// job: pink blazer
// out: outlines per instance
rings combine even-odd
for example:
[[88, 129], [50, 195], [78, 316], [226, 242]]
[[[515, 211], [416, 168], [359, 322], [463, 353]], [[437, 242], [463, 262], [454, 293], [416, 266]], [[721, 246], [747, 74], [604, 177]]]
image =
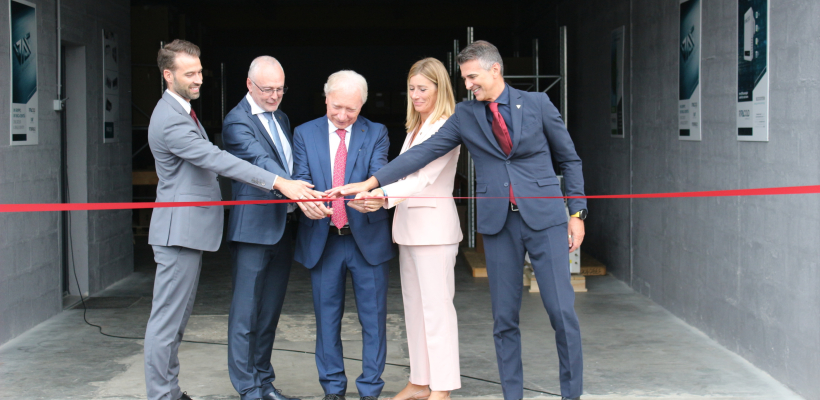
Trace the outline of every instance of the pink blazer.
[[[460, 150], [459, 146], [445, 155], [433, 161], [418, 171], [394, 183], [383, 187], [389, 197], [384, 208], [397, 207], [394, 217], [393, 228], [393, 241], [401, 245], [433, 245], [456, 244], [462, 240], [462, 233], [454, 199], [416, 198], [404, 199], [393, 196], [452, 197], [454, 180]], [[411, 146], [412, 132], [407, 135], [401, 153], [431, 137], [446, 122], [446, 116], [435, 122], [425, 121]]]

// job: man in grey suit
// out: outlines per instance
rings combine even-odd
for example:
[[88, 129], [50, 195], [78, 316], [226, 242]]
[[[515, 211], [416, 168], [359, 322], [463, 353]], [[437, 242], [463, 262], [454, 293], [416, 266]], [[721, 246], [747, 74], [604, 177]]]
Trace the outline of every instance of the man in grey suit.
[[[222, 175], [255, 187], [262, 193], [275, 189], [290, 199], [321, 198], [322, 194], [310, 189], [312, 185], [302, 182], [285, 179], [220, 150], [210, 142], [189, 102], [199, 97], [202, 80], [202, 67], [199, 59], [200, 51], [196, 45], [182, 40], [176, 40], [162, 47], [158, 54], [158, 65], [168, 87], [152, 113], [148, 134], [149, 144], [154, 157], [158, 177], [157, 202], [178, 202], [217, 201], [221, 199], [216, 175]], [[157, 266], [151, 313], [146, 329], [144, 348], [146, 386], [148, 399], [191, 399], [179, 389], [178, 377], [179, 371], [178, 349], [194, 303], [203, 251], [216, 251], [221, 244], [223, 221], [223, 208], [218, 207], [180, 207], [155, 209], [152, 216], [148, 241], [153, 248]], [[307, 213], [329, 212], [320, 201], [298, 204]]]

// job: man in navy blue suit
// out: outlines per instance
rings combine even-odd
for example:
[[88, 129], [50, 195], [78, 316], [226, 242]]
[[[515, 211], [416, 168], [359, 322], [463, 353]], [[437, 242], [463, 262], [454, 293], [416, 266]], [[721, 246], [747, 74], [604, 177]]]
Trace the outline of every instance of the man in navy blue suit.
[[579, 399], [582, 392], [583, 368], [580, 329], [574, 306], [574, 294], [570, 281], [569, 254], [580, 246], [584, 236], [584, 221], [587, 213], [585, 199], [569, 199], [568, 205], [571, 216], [568, 222], [562, 199], [546, 198], [562, 196], [553, 166], [553, 158], [561, 167], [568, 196], [584, 196], [581, 162], [559, 113], [545, 94], [520, 91], [504, 84], [502, 59], [496, 47], [485, 41], [477, 41], [460, 52], [457, 59], [467, 88], [477, 100], [459, 103], [455, 112], [435, 135], [401, 155], [366, 181], [329, 192], [331, 196], [361, 193], [393, 182], [419, 169], [459, 145], [464, 144], [473, 158], [476, 172], [476, 196], [487, 198], [477, 200], [478, 216], [477, 231], [483, 235], [492, 302], [495, 347], [505, 400], [517, 400], [523, 398], [523, 376], [519, 314], [522, 298], [522, 274], [525, 252], [528, 252], [555, 335], [560, 363], [559, 367], [562, 398]]
[[[230, 379], [242, 399], [294, 400], [283, 395], [272, 386], [275, 376], [270, 360], [276, 328], [282, 307], [293, 259], [291, 222], [297, 208], [301, 207], [305, 215], [311, 218], [322, 218], [331, 213], [320, 201], [294, 204], [237, 205], [231, 210], [227, 237], [232, 251], [233, 263], [233, 295], [229, 317], [228, 340], [228, 361]], [[223, 142], [228, 152], [276, 175], [273, 191], [264, 192], [246, 184], [234, 181], [232, 185], [233, 200], [262, 200], [320, 198], [322, 194], [311, 189], [314, 185], [301, 181], [291, 180], [293, 168], [292, 141], [288, 117], [278, 108], [286, 91], [284, 71], [277, 60], [268, 56], [261, 56], [254, 60], [249, 69], [247, 81], [248, 93], [226, 117], [223, 124]]]
[[[310, 269], [317, 331], [315, 360], [326, 400], [343, 400], [347, 389], [341, 339], [341, 329], [345, 300], [346, 276], [350, 272], [363, 337], [362, 374], [355, 380], [359, 395], [364, 400], [377, 400], [384, 385], [381, 375], [386, 362], [386, 313], [388, 262], [394, 255], [387, 211], [382, 208], [383, 200], [345, 204], [345, 199], [333, 200], [332, 217], [318, 220], [301, 219], [298, 229], [295, 260]], [[367, 98], [367, 83], [362, 76], [352, 71], [340, 71], [331, 75], [324, 87], [327, 107], [327, 115], [297, 127], [294, 136], [294, 178], [311, 183], [320, 191], [366, 179], [386, 164], [389, 141], [386, 127], [358, 115]]]

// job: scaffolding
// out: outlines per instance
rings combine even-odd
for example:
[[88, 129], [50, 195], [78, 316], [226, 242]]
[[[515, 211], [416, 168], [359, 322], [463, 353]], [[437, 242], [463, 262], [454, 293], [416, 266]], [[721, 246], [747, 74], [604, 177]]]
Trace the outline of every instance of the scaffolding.
[[[545, 93], [560, 83], [560, 112], [565, 124], [567, 123], [567, 81], [565, 77], [567, 72], [566, 45], [566, 26], [559, 27], [559, 53], [560, 75], [540, 75], [539, 54], [539, 42], [537, 38], [532, 40], [533, 75], [505, 75], [504, 79], [511, 85], [525, 85], [522, 90], [528, 91], [545, 92]], [[470, 197], [467, 201], [467, 247], [476, 248], [476, 224], [477, 218], [476, 214], [475, 185], [475, 168], [473, 160], [469, 152], [465, 150], [459, 160], [457, 168], [457, 175], [467, 181], [467, 192], [463, 197]], [[453, 44], [453, 51], [448, 53], [448, 68], [453, 86], [454, 93], [458, 93], [458, 85], [459, 80], [456, 56], [460, 50], [459, 39], [454, 39]], [[467, 45], [474, 43], [474, 27], [467, 27]], [[472, 93], [468, 91], [466, 101], [474, 100]], [[546, 86], [542, 91], [542, 82]]]

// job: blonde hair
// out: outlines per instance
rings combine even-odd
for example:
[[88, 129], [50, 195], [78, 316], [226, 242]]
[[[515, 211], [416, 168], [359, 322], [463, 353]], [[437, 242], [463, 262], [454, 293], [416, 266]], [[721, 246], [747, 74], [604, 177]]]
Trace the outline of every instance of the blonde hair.
[[[443, 64], [438, 60], [434, 58], [425, 58], [415, 63], [411, 68], [408, 75], [408, 85], [411, 78], [417, 75], [420, 75], [426, 78], [436, 85], [437, 90], [436, 103], [430, 119], [433, 123], [441, 118], [451, 116], [454, 112], [455, 106], [455, 102], [452, 88], [448, 74]], [[407, 106], [406, 127], [408, 133], [415, 131], [424, 123], [419, 112], [415, 110], [408, 90], [407, 99]]]

